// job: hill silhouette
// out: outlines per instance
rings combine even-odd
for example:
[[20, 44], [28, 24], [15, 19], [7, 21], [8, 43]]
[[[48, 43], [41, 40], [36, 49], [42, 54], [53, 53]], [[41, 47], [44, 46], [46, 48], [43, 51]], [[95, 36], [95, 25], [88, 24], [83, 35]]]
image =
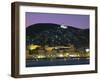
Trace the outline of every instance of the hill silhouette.
[[50, 23], [39, 23], [31, 25], [26, 28], [26, 44], [31, 44], [42, 45], [57, 46], [65, 46], [69, 44], [71, 44], [75, 46], [77, 48], [89, 48], [89, 29], [82, 29], [71, 26], [62, 25], [58, 24]]

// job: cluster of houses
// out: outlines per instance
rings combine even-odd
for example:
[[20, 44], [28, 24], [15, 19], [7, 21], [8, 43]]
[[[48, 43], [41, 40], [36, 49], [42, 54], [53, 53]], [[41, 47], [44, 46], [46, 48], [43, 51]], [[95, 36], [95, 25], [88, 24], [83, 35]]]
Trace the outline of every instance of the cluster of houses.
[[80, 51], [79, 53], [79, 51], [75, 51], [75, 49], [73, 45], [67, 46], [59, 46], [51, 47], [47, 45], [40, 47], [42, 46], [36, 45], [30, 44], [32, 45], [27, 46], [26, 51], [26, 59], [33, 59], [38, 58], [36, 59], [43, 58], [61, 58], [76, 57], [89, 57], [89, 49], [85, 49], [84, 51]]

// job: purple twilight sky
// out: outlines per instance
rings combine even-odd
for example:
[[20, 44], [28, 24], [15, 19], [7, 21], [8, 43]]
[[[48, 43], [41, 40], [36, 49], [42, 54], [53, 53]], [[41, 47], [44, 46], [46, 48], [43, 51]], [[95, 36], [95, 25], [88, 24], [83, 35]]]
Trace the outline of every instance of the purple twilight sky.
[[84, 29], [89, 28], [89, 15], [83, 15], [69, 14], [59, 14], [45, 13], [40, 13], [26, 12], [25, 16], [26, 18], [26, 27], [28, 27], [30, 25], [38, 23], [54, 23], [59, 24], [68, 25], [79, 28]]

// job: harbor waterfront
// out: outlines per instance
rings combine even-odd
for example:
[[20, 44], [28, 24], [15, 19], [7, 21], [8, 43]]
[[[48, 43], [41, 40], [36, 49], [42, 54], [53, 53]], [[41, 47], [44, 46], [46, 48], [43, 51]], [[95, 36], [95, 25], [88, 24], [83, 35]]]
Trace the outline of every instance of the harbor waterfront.
[[46, 45], [47, 46], [42, 47], [38, 45], [32, 45], [34, 44], [27, 46], [26, 57], [26, 67], [34, 67], [39, 66], [37, 67], [42, 66], [50, 66], [65, 65], [76, 65], [89, 64], [89, 49], [79, 50], [79, 51], [76, 49], [75, 48], [73, 45], [66, 46], [62, 46], [50, 47]]

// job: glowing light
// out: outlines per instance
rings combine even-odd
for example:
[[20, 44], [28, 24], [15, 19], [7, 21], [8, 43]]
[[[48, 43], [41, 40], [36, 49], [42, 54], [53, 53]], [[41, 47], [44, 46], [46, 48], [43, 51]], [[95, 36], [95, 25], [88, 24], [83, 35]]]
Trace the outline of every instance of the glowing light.
[[29, 49], [32, 50], [37, 49], [35, 48], [41, 47], [37, 45], [31, 44], [30, 46], [29, 44]]
[[38, 55], [37, 58], [44, 58], [44, 56], [42, 55]]
[[63, 56], [68, 57], [69, 55], [69, 53], [65, 53], [65, 55]]
[[64, 29], [67, 29], [68, 27], [64, 25], [59, 26]]
[[53, 47], [49, 47], [45, 49], [48, 51], [52, 51]]
[[80, 57], [79, 53], [77, 56]]
[[88, 52], [91, 51], [89, 49], [85, 49], [87, 53]]
[[78, 55], [68, 55], [71, 57], [76, 57]]
[[59, 57], [64, 57], [63, 54], [59, 54]]

